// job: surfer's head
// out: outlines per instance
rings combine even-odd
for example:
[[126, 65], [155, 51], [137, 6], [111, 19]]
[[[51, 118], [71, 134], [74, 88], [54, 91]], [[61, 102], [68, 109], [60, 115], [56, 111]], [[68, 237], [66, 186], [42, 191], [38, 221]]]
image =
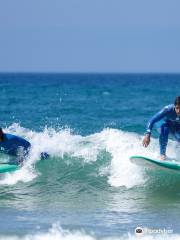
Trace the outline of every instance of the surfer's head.
[[180, 116], [180, 96], [177, 96], [174, 103], [175, 107], [176, 114], [179, 116]]
[[2, 128], [0, 128], [0, 141], [3, 141], [4, 134]]

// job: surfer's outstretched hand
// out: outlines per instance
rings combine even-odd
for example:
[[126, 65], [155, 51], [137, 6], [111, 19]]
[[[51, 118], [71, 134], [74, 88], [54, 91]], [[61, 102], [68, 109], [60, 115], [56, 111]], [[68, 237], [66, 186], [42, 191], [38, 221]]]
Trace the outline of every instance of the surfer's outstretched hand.
[[150, 135], [148, 134], [147, 133], [144, 137], [143, 142], [142, 143], [144, 147], [147, 147], [149, 145], [150, 141]]

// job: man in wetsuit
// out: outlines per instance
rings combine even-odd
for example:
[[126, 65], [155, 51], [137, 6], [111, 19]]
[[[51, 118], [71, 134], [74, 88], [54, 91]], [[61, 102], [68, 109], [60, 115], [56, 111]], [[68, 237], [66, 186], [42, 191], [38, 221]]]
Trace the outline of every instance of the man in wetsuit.
[[[17, 158], [16, 163], [17, 163], [21, 164], [29, 153], [31, 146], [31, 145], [28, 141], [21, 137], [15, 135], [9, 134], [3, 132], [2, 128], [0, 128], [0, 152], [2, 152], [9, 155], [18, 157]], [[46, 152], [41, 152], [40, 156], [41, 160], [49, 158], [49, 154]]]
[[177, 96], [175, 100], [174, 104], [169, 105], [164, 107], [163, 109], [152, 117], [149, 122], [148, 121], [146, 132], [143, 141], [143, 146], [146, 147], [148, 146], [150, 142], [151, 132], [154, 125], [156, 123], [160, 131], [159, 139], [160, 147], [160, 159], [165, 161], [166, 157], [166, 149], [168, 141], [169, 134], [173, 135], [173, 136], [176, 140], [176, 141], [180, 143], [180, 96]]
[[17, 156], [17, 161], [18, 163], [23, 161], [26, 156], [28, 155], [31, 145], [28, 141], [18, 136], [6, 133], [3, 132], [2, 128], [0, 128], [0, 151], [9, 155], [13, 156]]

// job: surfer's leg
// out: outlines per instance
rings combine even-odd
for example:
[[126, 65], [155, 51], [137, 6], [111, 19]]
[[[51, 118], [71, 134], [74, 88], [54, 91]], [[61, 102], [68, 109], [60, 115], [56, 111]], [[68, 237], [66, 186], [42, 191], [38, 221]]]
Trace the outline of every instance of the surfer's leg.
[[180, 132], [175, 132], [174, 134], [175, 138], [179, 145], [180, 143]]
[[160, 130], [159, 142], [160, 146], [160, 152], [161, 156], [166, 156], [166, 149], [168, 141], [169, 130], [169, 126], [165, 123], [161, 125]]

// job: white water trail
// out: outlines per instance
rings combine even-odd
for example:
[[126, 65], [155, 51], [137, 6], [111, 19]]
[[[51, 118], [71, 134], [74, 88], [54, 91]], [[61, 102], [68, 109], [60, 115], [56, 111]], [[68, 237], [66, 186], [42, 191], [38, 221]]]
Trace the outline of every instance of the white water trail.
[[[82, 136], [73, 134], [70, 129], [61, 129], [57, 131], [51, 128], [47, 128], [40, 132], [31, 131], [22, 127], [17, 124], [12, 125], [4, 131], [26, 138], [31, 143], [32, 147], [29, 156], [26, 160], [24, 165], [20, 170], [10, 173], [4, 174], [4, 177], [0, 179], [0, 184], [5, 184], [12, 185], [18, 182], [30, 182], [40, 174], [36, 169], [35, 165], [40, 159], [40, 152], [47, 152], [52, 157], [46, 161], [53, 161], [53, 157], [63, 158], [64, 154], [67, 154], [71, 157], [81, 158], [84, 164], [93, 164], [97, 159], [101, 151], [106, 150], [112, 157], [110, 165], [106, 169], [102, 166], [101, 170], [98, 174], [102, 175], [103, 174], [108, 176], [108, 183], [115, 187], [125, 186], [127, 188], [142, 184], [146, 181], [143, 174], [142, 169], [131, 163], [129, 159], [131, 155], [141, 155], [153, 158], [157, 158], [159, 154], [159, 144], [157, 139], [152, 139], [149, 148], [143, 148], [142, 143], [143, 136], [137, 134], [114, 129], [105, 129], [101, 132], [86, 136]], [[176, 158], [175, 143], [171, 140], [168, 146], [168, 154], [173, 157]], [[50, 162], [49, 165], [51, 167]]]

